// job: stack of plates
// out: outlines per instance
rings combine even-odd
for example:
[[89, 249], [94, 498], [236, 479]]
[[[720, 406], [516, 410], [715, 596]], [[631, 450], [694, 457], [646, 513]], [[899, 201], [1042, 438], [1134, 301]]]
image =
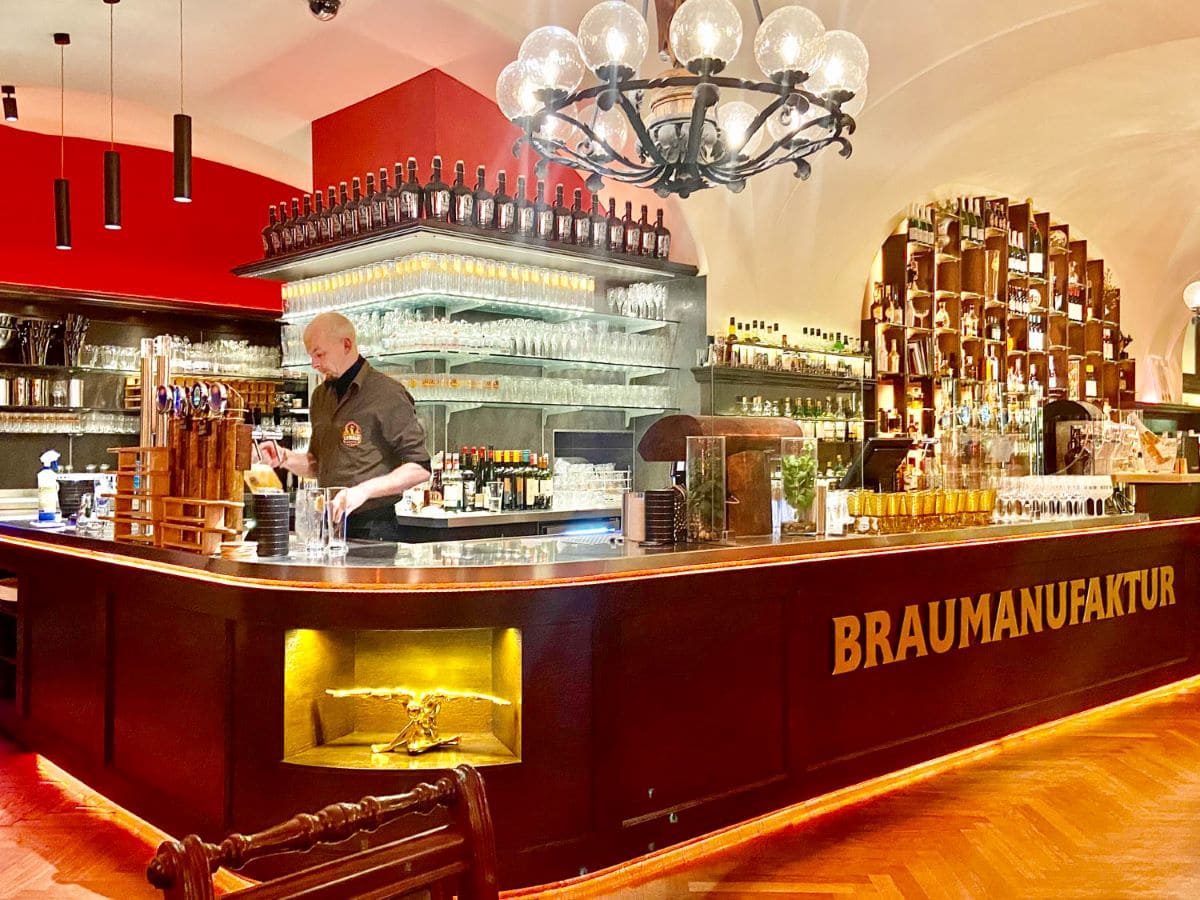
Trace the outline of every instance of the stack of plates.
[[287, 494], [281, 493], [254, 493], [253, 498], [253, 515], [256, 524], [250, 538], [257, 542], [257, 555], [261, 557], [284, 556], [289, 552], [289, 498]]
[[675, 492], [670, 489], [665, 490], [651, 490], [645, 492], [645, 544], [669, 544], [674, 542], [675, 500]]

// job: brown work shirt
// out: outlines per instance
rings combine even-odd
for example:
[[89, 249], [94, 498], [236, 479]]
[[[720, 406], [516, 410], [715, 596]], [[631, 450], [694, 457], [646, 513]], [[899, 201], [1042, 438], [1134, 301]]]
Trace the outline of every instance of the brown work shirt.
[[[332, 383], [323, 383], [314, 390], [310, 403], [312, 430], [309, 452], [315, 457], [318, 482], [325, 487], [348, 487], [391, 472], [403, 463], [415, 463], [428, 469], [430, 465], [425, 430], [416, 415], [413, 398], [403, 385], [364, 362], [340, 401]], [[399, 497], [382, 497], [367, 501], [362, 508], [369, 509], [393, 505]]]

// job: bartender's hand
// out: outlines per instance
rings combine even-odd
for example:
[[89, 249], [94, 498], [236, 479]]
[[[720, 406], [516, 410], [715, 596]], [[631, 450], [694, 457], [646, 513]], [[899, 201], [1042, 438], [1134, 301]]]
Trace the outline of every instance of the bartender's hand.
[[363, 485], [342, 489], [334, 498], [331, 505], [331, 513], [336, 521], [340, 521], [343, 516], [349, 516], [371, 497]]

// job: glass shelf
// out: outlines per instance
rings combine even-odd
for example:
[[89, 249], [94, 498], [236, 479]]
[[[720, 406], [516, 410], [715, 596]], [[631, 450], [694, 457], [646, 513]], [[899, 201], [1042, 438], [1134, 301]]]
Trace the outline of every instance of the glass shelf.
[[627, 333], [637, 333], [679, 324], [678, 320], [644, 318], [607, 313], [584, 308], [575, 308], [544, 305], [518, 300], [468, 297], [439, 293], [425, 293], [408, 296], [381, 298], [356, 301], [313, 312], [285, 312], [281, 318], [290, 325], [308, 322], [322, 311], [335, 311], [343, 314], [425, 309], [432, 307], [444, 308], [447, 316], [473, 311], [506, 314], [549, 322], [562, 322], [581, 319], [592, 322], [602, 322], [623, 327]]
[[[423, 360], [439, 360], [455, 366], [478, 363], [489, 364], [535, 366], [550, 370], [584, 368], [608, 371], [628, 372], [634, 377], [648, 376], [678, 370], [668, 366], [628, 363], [620, 363], [608, 361], [522, 356], [497, 352], [484, 351], [427, 349], [375, 354], [365, 354], [372, 364], [382, 368]], [[297, 368], [295, 363], [287, 368]]]
[[481, 408], [493, 408], [539, 410], [546, 415], [559, 415], [580, 412], [616, 412], [624, 414], [627, 422], [631, 419], [677, 412], [679, 408], [665, 407], [649, 408], [606, 405], [564, 404], [505, 401], [479, 401], [433, 398], [420, 398], [415, 400], [417, 407], [444, 407], [449, 415]]
[[498, 261], [530, 265], [588, 275], [607, 282], [649, 282], [697, 275], [697, 267], [681, 263], [644, 258], [616, 256], [567, 245], [520, 243], [511, 235], [436, 222], [421, 222], [397, 226], [310, 250], [295, 252], [239, 266], [233, 270], [235, 275], [289, 282], [311, 277], [333, 274], [347, 269], [421, 252], [436, 252], [475, 255]]
[[801, 387], [808, 385], [826, 386], [830, 387], [862, 385], [866, 387], [873, 387], [875, 382], [874, 378], [852, 373], [843, 374], [825, 373], [809, 373], [728, 366], [707, 367], [693, 367], [692, 372], [697, 383], [703, 384], [713, 381], [739, 382]]
[[[764, 350], [781, 351], [787, 353], [817, 355], [825, 357], [861, 361], [869, 359], [870, 355], [827, 350], [803, 348], [791, 345], [786, 346], [755, 342], [735, 341], [734, 346], [748, 346]], [[882, 322], [876, 322], [875, 325], [892, 326], [892, 323]], [[896, 324], [894, 327], [903, 327]]]

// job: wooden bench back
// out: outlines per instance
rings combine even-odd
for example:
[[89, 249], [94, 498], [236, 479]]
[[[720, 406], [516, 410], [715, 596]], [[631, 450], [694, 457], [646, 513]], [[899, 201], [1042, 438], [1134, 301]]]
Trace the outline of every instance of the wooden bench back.
[[308, 900], [339, 900], [367, 896], [374, 898], [417, 896], [438, 900], [456, 895], [461, 900], [493, 900], [498, 896], [494, 832], [481, 777], [475, 769], [463, 764], [432, 784], [422, 784], [403, 794], [330, 805], [315, 814], [300, 814], [276, 826], [252, 835], [232, 834], [218, 845], [206, 843], [195, 835], [161, 844], [147, 871], [149, 882], [163, 891], [165, 900], [214, 900], [212, 876], [221, 866], [235, 871], [255, 859], [279, 853], [305, 852], [320, 844], [338, 843], [410, 814], [429, 814], [442, 807], [451, 812], [450, 824], [314, 866], [226, 895], [244, 900], [280, 900], [302, 896]]

